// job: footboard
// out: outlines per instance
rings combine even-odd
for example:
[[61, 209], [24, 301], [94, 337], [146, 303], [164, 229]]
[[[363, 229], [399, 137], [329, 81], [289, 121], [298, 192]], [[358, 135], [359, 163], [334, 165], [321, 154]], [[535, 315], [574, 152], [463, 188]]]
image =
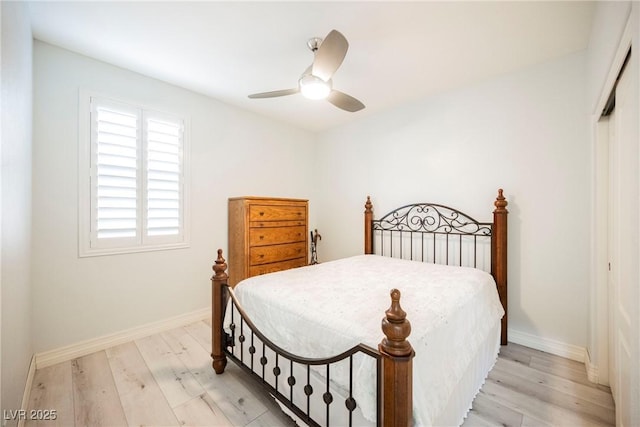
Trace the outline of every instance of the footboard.
[[[305, 358], [290, 353], [276, 345], [258, 330], [236, 299], [232, 289], [227, 285], [226, 263], [222, 255], [222, 250], [218, 250], [218, 256], [213, 267], [212, 288], [213, 318], [212, 327], [213, 367], [218, 375], [223, 373], [229, 358], [250, 374], [271, 394], [305, 423], [312, 426], [329, 425], [333, 411], [348, 411], [345, 415], [350, 427], [353, 422], [353, 412], [360, 404], [354, 391], [354, 359], [359, 358], [369, 358], [374, 369], [375, 387], [376, 424], [380, 426], [412, 426], [412, 360], [415, 354], [407, 338], [410, 334], [411, 326], [400, 306], [400, 292], [394, 288], [391, 292], [391, 305], [382, 320], [383, 338], [377, 349], [361, 344], [333, 357], [325, 358]], [[343, 404], [336, 398], [337, 394], [332, 390], [336, 383], [344, 393]], [[323, 406], [321, 411], [310, 403], [313, 398]]]

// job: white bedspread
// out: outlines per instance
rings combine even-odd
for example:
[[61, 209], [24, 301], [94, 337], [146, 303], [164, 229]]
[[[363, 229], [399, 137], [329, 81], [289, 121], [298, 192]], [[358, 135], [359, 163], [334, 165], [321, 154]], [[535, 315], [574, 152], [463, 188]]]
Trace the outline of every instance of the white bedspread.
[[[380, 325], [384, 312], [390, 305], [389, 291], [394, 287], [402, 291], [401, 305], [412, 325], [412, 332], [409, 339], [416, 353], [414, 361], [414, 416], [416, 425], [433, 425], [452, 398], [456, 385], [469, 369], [475, 355], [504, 313], [498, 297], [494, 280], [488, 273], [472, 268], [444, 266], [371, 255], [362, 255], [353, 257], [246, 279], [235, 288], [235, 293], [247, 313], [261, 331], [278, 345], [295, 354], [308, 357], [326, 357], [338, 354], [360, 343], [376, 348], [383, 336]], [[375, 399], [366, 398], [363, 393], [374, 394], [372, 370], [359, 365], [355, 372], [364, 372], [355, 378], [356, 398], [365, 418], [375, 420]]]

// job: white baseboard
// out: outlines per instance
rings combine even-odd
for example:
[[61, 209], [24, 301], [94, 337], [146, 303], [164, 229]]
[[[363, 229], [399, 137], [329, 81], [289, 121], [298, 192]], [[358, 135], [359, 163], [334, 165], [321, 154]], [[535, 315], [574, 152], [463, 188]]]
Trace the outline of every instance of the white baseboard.
[[530, 334], [510, 329], [508, 331], [508, 340], [511, 342], [535, 349], [584, 363], [585, 361], [586, 348]]
[[[21, 408], [22, 413], [26, 414], [28, 410], [29, 401], [34, 378], [36, 369], [35, 355], [33, 355], [30, 363], [22, 399]], [[23, 427], [25, 424], [25, 417], [20, 417], [17, 424], [18, 427]]]
[[599, 371], [598, 366], [593, 364], [588, 350], [585, 353], [585, 364], [587, 373], [588, 381], [598, 384], [600, 380], [599, 375]]
[[207, 308], [155, 322], [96, 338], [84, 341], [34, 355], [35, 363], [31, 363], [38, 369], [74, 359], [80, 357], [118, 345], [151, 335], [199, 321], [207, 318], [211, 316], [211, 308]]

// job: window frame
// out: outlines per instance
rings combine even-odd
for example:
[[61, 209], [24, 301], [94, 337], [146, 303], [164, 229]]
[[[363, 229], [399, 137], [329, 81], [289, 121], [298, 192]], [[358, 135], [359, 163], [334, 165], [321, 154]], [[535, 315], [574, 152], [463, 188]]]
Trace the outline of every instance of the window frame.
[[[186, 115], [162, 110], [141, 102], [121, 99], [80, 88], [79, 97], [79, 135], [78, 139], [79, 153], [78, 159], [79, 191], [78, 205], [79, 209], [79, 257], [87, 257], [188, 248], [190, 243], [190, 120]], [[95, 157], [92, 152], [92, 146], [94, 139], [91, 113], [93, 100], [103, 104], [126, 110], [139, 112], [140, 123], [137, 138], [138, 164], [137, 171], [141, 175], [137, 178], [141, 184], [137, 190], [137, 238], [116, 238], [102, 239], [98, 242], [93, 212], [96, 193], [93, 183], [95, 179]], [[181, 212], [180, 219], [181, 234], [168, 236], [145, 236], [147, 229], [147, 179], [146, 150], [147, 139], [146, 130], [148, 117], [182, 122], [181, 177]]]

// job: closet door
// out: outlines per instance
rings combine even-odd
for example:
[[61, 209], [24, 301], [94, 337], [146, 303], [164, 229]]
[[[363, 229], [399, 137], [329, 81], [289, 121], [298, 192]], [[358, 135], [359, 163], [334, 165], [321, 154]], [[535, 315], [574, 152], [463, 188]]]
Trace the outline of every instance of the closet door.
[[608, 196], [608, 278], [607, 276], [609, 305], [608, 312], [608, 324], [609, 375], [609, 384], [615, 401], [618, 402], [617, 374], [618, 370], [617, 359], [617, 342], [616, 338], [617, 324], [617, 308], [619, 282], [618, 277], [619, 224], [618, 220], [620, 195], [618, 169], [618, 145], [616, 139], [616, 111], [614, 110], [609, 117], [608, 157], [609, 161]]
[[631, 426], [638, 421], [637, 406], [638, 361], [633, 358], [638, 355], [639, 340], [638, 335], [639, 316], [638, 299], [638, 285], [640, 280], [638, 239], [640, 235], [639, 212], [640, 199], [639, 150], [637, 119], [634, 115], [638, 107], [634, 105], [631, 72], [627, 69], [620, 77], [616, 90], [616, 105], [611, 122], [613, 126], [609, 151], [610, 161], [609, 224], [610, 348], [610, 381], [616, 405], [616, 425], [621, 426]]

